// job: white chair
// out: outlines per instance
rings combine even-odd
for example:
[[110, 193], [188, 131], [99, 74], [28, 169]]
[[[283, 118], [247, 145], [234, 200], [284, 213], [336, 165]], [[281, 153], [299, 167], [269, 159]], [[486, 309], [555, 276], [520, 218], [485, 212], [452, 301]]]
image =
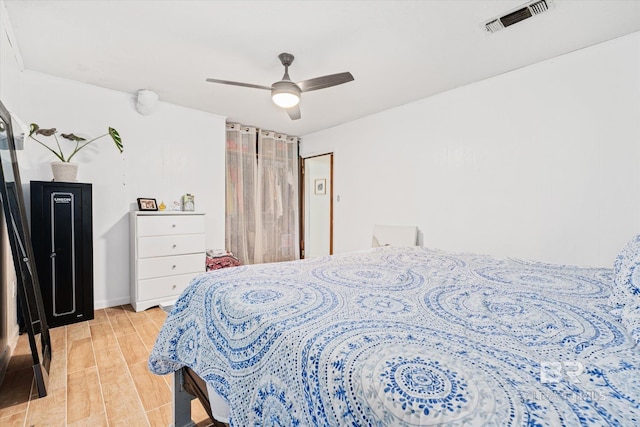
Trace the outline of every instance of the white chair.
[[416, 246], [418, 234], [418, 226], [385, 225], [374, 224], [372, 247], [387, 246]]

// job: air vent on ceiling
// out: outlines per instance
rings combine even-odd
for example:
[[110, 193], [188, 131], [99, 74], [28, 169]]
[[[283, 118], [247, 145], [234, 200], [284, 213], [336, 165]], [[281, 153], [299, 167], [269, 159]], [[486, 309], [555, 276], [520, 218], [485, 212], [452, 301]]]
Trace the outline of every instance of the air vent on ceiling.
[[553, 3], [552, 0], [534, 0], [519, 7], [501, 16], [489, 20], [484, 23], [484, 27], [487, 32], [493, 33], [529, 18], [547, 11], [553, 7]]

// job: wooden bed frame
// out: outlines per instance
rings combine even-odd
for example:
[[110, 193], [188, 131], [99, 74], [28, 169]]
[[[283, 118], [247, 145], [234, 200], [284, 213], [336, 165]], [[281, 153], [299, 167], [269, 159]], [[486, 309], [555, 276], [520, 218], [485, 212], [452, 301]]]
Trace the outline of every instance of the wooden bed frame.
[[210, 418], [214, 427], [229, 427], [228, 424], [217, 421], [212, 415], [210, 402], [205, 381], [200, 378], [196, 373], [189, 368], [185, 367], [174, 373], [173, 398], [173, 407], [174, 427], [185, 427], [196, 426], [191, 417], [191, 401], [195, 398], [199, 399]]

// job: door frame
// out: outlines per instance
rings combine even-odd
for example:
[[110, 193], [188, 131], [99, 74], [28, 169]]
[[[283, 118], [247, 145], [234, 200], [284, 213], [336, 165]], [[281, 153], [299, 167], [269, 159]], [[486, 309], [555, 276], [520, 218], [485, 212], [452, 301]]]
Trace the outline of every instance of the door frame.
[[329, 254], [333, 255], [333, 240], [334, 222], [333, 218], [334, 210], [334, 195], [333, 191], [334, 187], [334, 152], [328, 152], [326, 153], [318, 154], [305, 157], [299, 156], [299, 212], [300, 258], [303, 259], [305, 258], [305, 207], [306, 192], [305, 191], [305, 160], [330, 155], [329, 191], [330, 193], [329, 214], [329, 234]]

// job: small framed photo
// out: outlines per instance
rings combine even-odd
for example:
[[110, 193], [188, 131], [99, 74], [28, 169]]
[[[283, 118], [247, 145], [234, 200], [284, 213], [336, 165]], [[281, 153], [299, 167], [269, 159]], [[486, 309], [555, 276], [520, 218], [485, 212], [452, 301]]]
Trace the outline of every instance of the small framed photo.
[[137, 201], [139, 210], [142, 211], [158, 211], [158, 207], [157, 204], [156, 199], [148, 198], [138, 198]]
[[325, 195], [326, 193], [326, 179], [315, 179], [314, 182], [314, 194], [319, 195]]

